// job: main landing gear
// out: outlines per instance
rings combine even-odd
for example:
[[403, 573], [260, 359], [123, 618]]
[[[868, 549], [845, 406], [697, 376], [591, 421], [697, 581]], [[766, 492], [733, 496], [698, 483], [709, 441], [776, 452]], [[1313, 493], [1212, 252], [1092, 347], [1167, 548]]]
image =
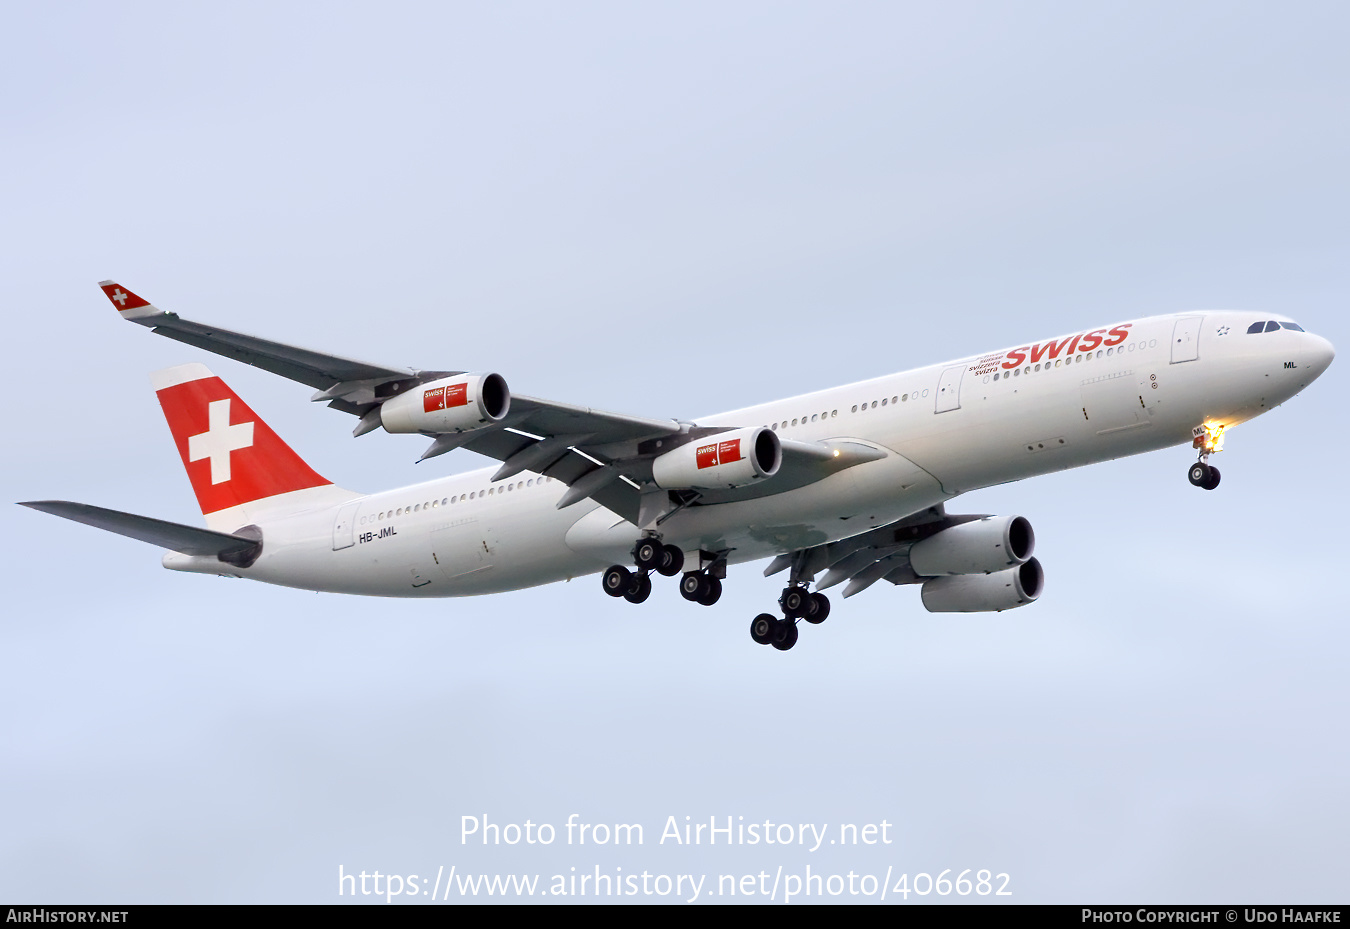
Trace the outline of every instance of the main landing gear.
[[765, 612], [756, 616], [751, 625], [751, 637], [757, 644], [770, 645], [781, 651], [790, 650], [798, 641], [797, 621], [801, 619], [813, 624], [823, 623], [830, 613], [830, 602], [822, 592], [810, 593], [804, 584], [793, 584], [784, 589], [778, 602], [784, 613], [781, 619]]
[[[684, 552], [676, 546], [663, 544], [657, 537], [644, 537], [636, 542], [631, 553], [636, 571], [621, 565], [613, 565], [603, 573], [602, 582], [605, 592], [614, 597], [622, 597], [632, 603], [642, 603], [649, 597], [652, 587], [650, 574], [653, 570], [665, 576], [673, 576], [680, 573], [684, 565]], [[720, 596], [720, 581], [718, 583], [716, 595]]]
[[1208, 463], [1209, 455], [1222, 450], [1225, 425], [1207, 422], [1193, 429], [1193, 447], [1199, 450], [1199, 460], [1188, 469], [1188, 479], [1192, 485], [1208, 490], [1215, 490], [1219, 485], [1221, 477], [1219, 470]]
[[722, 593], [722, 586], [721, 579], [712, 573], [711, 569], [698, 571], [686, 572], [680, 582], [680, 592], [685, 599], [706, 606], [711, 606], [719, 600]]

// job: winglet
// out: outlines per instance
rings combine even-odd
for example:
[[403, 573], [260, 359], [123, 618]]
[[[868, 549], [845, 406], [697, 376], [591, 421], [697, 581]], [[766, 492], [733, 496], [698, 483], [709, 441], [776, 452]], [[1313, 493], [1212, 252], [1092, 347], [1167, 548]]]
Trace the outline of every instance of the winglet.
[[139, 296], [111, 280], [105, 280], [99, 284], [100, 288], [118, 310], [122, 317], [126, 319], [136, 319], [160, 314], [161, 311]]

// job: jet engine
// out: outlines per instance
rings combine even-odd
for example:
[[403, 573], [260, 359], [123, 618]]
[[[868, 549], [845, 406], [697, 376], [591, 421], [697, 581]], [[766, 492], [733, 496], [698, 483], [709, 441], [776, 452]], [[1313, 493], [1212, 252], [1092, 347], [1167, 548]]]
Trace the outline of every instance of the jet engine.
[[782, 459], [782, 448], [776, 433], [764, 427], [751, 427], [711, 436], [707, 442], [690, 442], [658, 457], [651, 462], [655, 484], [664, 489], [721, 489], [742, 487], [772, 477], [779, 469]]
[[924, 607], [931, 612], [979, 612], [1007, 610], [1031, 603], [1039, 597], [1044, 588], [1044, 574], [1038, 559], [1032, 558], [1017, 567], [993, 573], [934, 577], [923, 584], [921, 596]]
[[468, 431], [492, 425], [505, 417], [510, 408], [510, 392], [504, 379], [498, 373], [461, 375], [427, 383], [384, 402], [379, 413], [381, 424], [389, 433], [451, 433]]
[[1029, 520], [1019, 516], [1006, 517], [986, 517], [952, 526], [914, 544], [909, 553], [911, 568], [921, 577], [985, 574], [1000, 572], [1028, 561], [1033, 554], [1035, 538]]

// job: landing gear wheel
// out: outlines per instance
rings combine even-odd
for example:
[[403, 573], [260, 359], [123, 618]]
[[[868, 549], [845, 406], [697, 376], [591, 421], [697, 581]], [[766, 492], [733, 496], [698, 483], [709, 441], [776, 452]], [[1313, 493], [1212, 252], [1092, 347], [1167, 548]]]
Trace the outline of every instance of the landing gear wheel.
[[624, 596], [632, 586], [633, 580], [633, 573], [626, 567], [619, 565], [614, 565], [607, 569], [602, 577], [602, 584], [606, 593], [614, 597]]
[[1198, 461], [1190, 467], [1188, 474], [1188, 480], [1195, 486], [1204, 488], [1209, 478], [1209, 472], [1212, 470], [1210, 466], [1203, 462]]
[[710, 575], [706, 576], [707, 588], [707, 592], [696, 601], [705, 606], [712, 606], [719, 600], [722, 594], [722, 584], [719, 578]]
[[651, 538], [639, 539], [635, 545], [633, 551], [634, 562], [638, 569], [645, 571], [649, 571], [657, 567], [663, 557], [665, 548], [658, 540]]
[[680, 573], [684, 564], [684, 552], [675, 545], [664, 545], [662, 549], [661, 556], [656, 565], [656, 570], [664, 576], [674, 576]]
[[830, 603], [827, 597], [821, 593], [817, 592], [810, 595], [815, 607], [813, 611], [804, 617], [806, 621], [815, 624], [823, 623], [829, 615], [830, 611]]
[[1206, 481], [1201, 486], [1206, 490], [1215, 490], [1219, 485], [1221, 477], [1219, 470], [1213, 466], [1208, 466], [1209, 475]]
[[803, 587], [793, 586], [784, 589], [779, 601], [787, 619], [792, 620], [805, 616], [811, 609], [812, 605], [809, 592]]
[[642, 603], [649, 597], [652, 587], [650, 578], [647, 574], [643, 573], [633, 578], [631, 587], [622, 595], [629, 603]]
[[705, 597], [710, 588], [708, 575], [696, 571], [685, 573], [680, 583], [680, 594], [687, 600], [694, 602], [699, 602]]
[[791, 650], [798, 640], [798, 632], [795, 622], [790, 619], [777, 620], [773, 634], [772, 643], [773, 647], [781, 651]]
[[761, 645], [771, 644], [778, 619], [770, 614], [762, 613], [755, 617], [752, 621], [750, 630], [753, 641]]

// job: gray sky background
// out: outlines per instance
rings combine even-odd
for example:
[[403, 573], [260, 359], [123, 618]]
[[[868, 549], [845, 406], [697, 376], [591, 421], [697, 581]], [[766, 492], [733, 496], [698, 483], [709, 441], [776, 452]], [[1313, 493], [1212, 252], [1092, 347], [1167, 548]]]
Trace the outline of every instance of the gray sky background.
[[[350, 418], [307, 403], [307, 389], [119, 322], [94, 285], [109, 276], [184, 316], [379, 362], [501, 371], [516, 391], [652, 416], [691, 417], [1136, 316], [1216, 307], [1286, 312], [1345, 351], [1350, 236], [1350, 15], [1342, 3], [229, 5], [11, 4], [0, 71], [0, 260], [8, 287], [9, 406], [2, 476], [9, 500], [67, 498], [195, 524], [200, 518], [145, 375], [166, 365], [205, 360], [323, 474], [358, 491], [397, 486], [486, 463], [463, 451], [413, 467], [425, 440], [378, 435], [352, 441]], [[869, 873], [1007, 871], [1014, 902], [1345, 902], [1349, 853], [1347, 713], [1342, 359], [1301, 397], [1230, 434], [1215, 494], [1187, 485], [1185, 447], [992, 489], [950, 503], [953, 512], [1021, 513], [1033, 521], [1049, 587], [1037, 605], [996, 616], [940, 617], [924, 613], [915, 590], [881, 585], [843, 602], [788, 655], [753, 645], [746, 628], [782, 587], [753, 564], [733, 569], [717, 608], [688, 605], [666, 581], [642, 608], [603, 596], [596, 578], [482, 599], [406, 602], [322, 595], [163, 571], [155, 549], [9, 505], [0, 508], [6, 607], [0, 620], [0, 899], [42, 902], [337, 901], [337, 867], [386, 873], [628, 871]], [[668, 815], [801, 823], [892, 822], [893, 845], [859, 849], [675, 848], [655, 842]], [[560, 824], [569, 816], [645, 826], [643, 848], [461, 846], [460, 816]]]

